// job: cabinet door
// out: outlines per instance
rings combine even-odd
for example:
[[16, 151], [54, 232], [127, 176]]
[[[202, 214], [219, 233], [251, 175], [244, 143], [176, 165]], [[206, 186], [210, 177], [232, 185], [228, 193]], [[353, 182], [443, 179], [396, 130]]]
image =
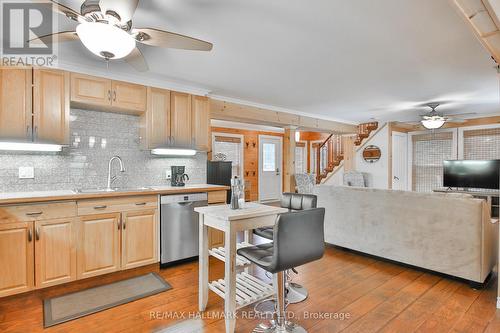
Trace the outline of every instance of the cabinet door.
[[171, 125], [172, 145], [178, 147], [191, 147], [192, 143], [192, 129], [191, 96], [188, 94], [177, 92], [171, 92]]
[[0, 224], [0, 265], [2, 272], [0, 275], [0, 297], [6, 296], [31, 290], [34, 286], [34, 249], [33, 230], [32, 222], [21, 222], [17, 223]]
[[111, 90], [111, 80], [108, 79], [95, 77], [82, 74], [71, 73], [71, 102], [76, 104], [80, 103], [86, 105], [107, 106], [111, 106], [111, 99], [112, 95]]
[[134, 114], [140, 114], [144, 113], [146, 109], [147, 99], [147, 90], [145, 86], [133, 84], [125, 82], [116, 81], [112, 81], [112, 104], [113, 108], [128, 110]]
[[209, 100], [207, 97], [199, 96], [192, 96], [192, 101], [193, 141], [194, 144], [197, 149], [200, 150], [208, 151], [210, 147], [209, 137], [210, 133], [210, 125], [209, 104]]
[[157, 210], [146, 210], [123, 213], [122, 234], [122, 269], [126, 269], [156, 263], [157, 261], [157, 239], [158, 235], [157, 230]]
[[148, 88], [148, 100], [146, 113], [141, 118], [141, 140], [143, 140], [143, 148], [150, 149], [165, 146], [170, 143], [170, 134], [171, 136], [170, 128], [171, 124], [170, 119], [170, 91], [156, 88]]
[[69, 73], [64, 71], [43, 69], [34, 69], [33, 107], [34, 121], [34, 140], [38, 142], [42, 142], [62, 144], [69, 144]]
[[120, 213], [114, 213], [110, 214], [105, 214], [86, 216], [80, 217], [78, 224], [77, 270], [77, 275], [78, 279], [104, 274], [116, 271], [120, 269]]
[[31, 106], [32, 88], [32, 69], [0, 68], [0, 139], [9, 139], [23, 141], [31, 140], [32, 136], [32, 110]]
[[76, 280], [76, 260], [75, 239], [74, 224], [75, 222], [73, 218], [62, 219], [43, 221], [35, 221], [35, 282], [36, 288], [42, 288]]
[[209, 244], [209, 248], [213, 248], [222, 247], [224, 246], [224, 238], [225, 234], [221, 231], [213, 228], [209, 228], [209, 235], [208, 240]]

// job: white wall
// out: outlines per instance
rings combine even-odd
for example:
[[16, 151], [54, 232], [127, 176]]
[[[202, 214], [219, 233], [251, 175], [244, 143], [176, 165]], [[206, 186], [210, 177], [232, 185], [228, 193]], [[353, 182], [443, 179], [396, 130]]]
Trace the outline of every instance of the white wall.
[[[365, 173], [367, 178], [367, 186], [370, 187], [382, 189], [388, 189], [389, 179], [388, 180], [389, 162], [389, 134], [388, 125], [382, 124], [383, 128], [370, 138], [365, 140], [362, 146], [356, 148], [360, 150], [356, 152], [355, 159], [355, 167], [356, 171]], [[381, 151], [381, 156], [380, 160], [374, 163], [365, 162], [362, 156], [363, 149], [369, 145], [374, 145], [379, 147]], [[325, 182], [325, 184], [338, 186], [343, 184], [343, 175], [344, 171], [343, 168], [337, 172]]]
[[[356, 171], [362, 172], [367, 175], [367, 186], [370, 187], [382, 189], [388, 189], [389, 179], [388, 180], [389, 174], [389, 126], [381, 125], [383, 128], [372, 137], [369, 139], [364, 141], [363, 145], [358, 148], [355, 159], [355, 165]], [[363, 149], [369, 145], [374, 145], [380, 148], [381, 152], [381, 156], [380, 160], [374, 163], [365, 162], [362, 156]]]

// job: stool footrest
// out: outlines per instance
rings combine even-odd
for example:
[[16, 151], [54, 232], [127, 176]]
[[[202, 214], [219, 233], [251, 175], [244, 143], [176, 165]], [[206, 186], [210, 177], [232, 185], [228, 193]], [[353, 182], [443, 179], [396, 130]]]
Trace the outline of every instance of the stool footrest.
[[[272, 286], [249, 274], [245, 272], [242, 272], [236, 275], [236, 303], [238, 309], [267, 298], [275, 294], [275, 292]], [[225, 279], [220, 279], [211, 282], [208, 286], [210, 290], [217, 294], [217, 295], [225, 299]]]
[[[225, 251], [225, 247], [219, 247], [217, 248], [213, 248], [208, 251], [210, 255], [224, 262], [225, 262], [226, 256]], [[242, 256], [238, 255], [236, 255], [236, 266], [243, 267], [244, 267], [248, 266], [252, 264], [249, 260]], [[252, 244], [244, 242], [242, 242], [237, 244], [237, 249], [253, 246]]]

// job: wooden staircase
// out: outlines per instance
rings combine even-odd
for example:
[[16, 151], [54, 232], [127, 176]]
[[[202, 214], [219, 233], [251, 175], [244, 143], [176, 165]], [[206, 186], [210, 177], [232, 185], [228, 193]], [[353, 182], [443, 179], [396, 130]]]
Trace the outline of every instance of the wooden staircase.
[[[316, 180], [318, 184], [339, 166], [344, 159], [344, 146], [345, 136], [337, 134], [331, 134], [319, 147], [317, 153]], [[372, 132], [378, 129], [378, 122], [361, 123], [358, 127], [358, 132], [354, 141], [355, 146], [360, 146], [363, 142], [363, 140], [369, 137]]]

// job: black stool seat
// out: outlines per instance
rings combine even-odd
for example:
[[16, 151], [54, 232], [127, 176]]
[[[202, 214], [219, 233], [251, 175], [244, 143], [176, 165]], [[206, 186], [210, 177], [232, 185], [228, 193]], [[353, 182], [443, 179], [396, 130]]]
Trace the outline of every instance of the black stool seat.
[[238, 249], [237, 253], [251, 261], [270, 273], [274, 273], [290, 269], [321, 258], [324, 252], [324, 220], [325, 208], [316, 208], [300, 211], [280, 214], [274, 228], [273, 239], [272, 243], [265, 244]]
[[273, 239], [273, 227], [268, 227], [266, 228], [262, 228], [254, 229], [254, 234], [255, 234], [261, 237], [271, 240]]
[[[317, 208], [317, 196], [309, 194], [283, 193], [281, 201], [281, 208], [287, 208], [291, 211], [298, 211], [308, 209]], [[259, 228], [254, 230], [254, 234], [269, 240], [273, 240], [273, 227], [267, 227], [265, 228]]]
[[[264, 244], [253, 246], [242, 248], [236, 252], [241, 255], [250, 260], [258, 266], [263, 268], [268, 266], [271, 264], [274, 251], [273, 248], [273, 242]], [[271, 231], [272, 234], [272, 228]]]

